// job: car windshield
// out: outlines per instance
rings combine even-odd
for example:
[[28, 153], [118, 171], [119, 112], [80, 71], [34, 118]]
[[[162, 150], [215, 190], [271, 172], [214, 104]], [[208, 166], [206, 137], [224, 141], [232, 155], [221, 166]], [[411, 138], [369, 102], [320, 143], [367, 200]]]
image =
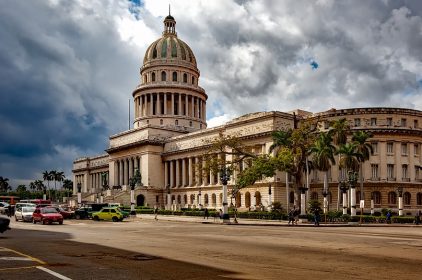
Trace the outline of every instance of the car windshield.
[[42, 208], [41, 211], [43, 213], [57, 213], [57, 210], [53, 208]]
[[35, 211], [35, 207], [23, 207], [22, 210], [23, 213], [33, 213]]

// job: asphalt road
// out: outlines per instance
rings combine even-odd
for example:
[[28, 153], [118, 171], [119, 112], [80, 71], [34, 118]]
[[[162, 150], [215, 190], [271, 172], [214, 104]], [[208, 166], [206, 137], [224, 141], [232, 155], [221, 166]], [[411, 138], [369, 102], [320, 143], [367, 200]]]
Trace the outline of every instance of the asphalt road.
[[422, 279], [422, 227], [293, 227], [271, 226], [244, 226], [162, 221], [156, 221], [144, 218], [131, 220], [119, 223], [86, 221], [65, 221], [65, 225], [36, 225], [13, 221], [11, 225], [13, 229], [0, 236], [0, 279], [215, 279], [418, 279]]

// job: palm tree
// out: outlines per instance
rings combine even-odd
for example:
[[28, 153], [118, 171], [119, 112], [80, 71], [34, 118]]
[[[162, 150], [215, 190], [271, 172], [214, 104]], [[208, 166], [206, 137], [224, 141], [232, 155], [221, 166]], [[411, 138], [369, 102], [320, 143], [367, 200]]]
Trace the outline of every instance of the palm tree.
[[66, 178], [63, 182], [63, 187], [66, 191], [71, 192], [73, 191], [73, 182], [71, 180], [67, 179]]
[[0, 176], [0, 191], [2, 192], [6, 192], [10, 189], [9, 182], [8, 184], [9, 179], [7, 178], [3, 178], [5, 177]]
[[34, 192], [37, 188], [37, 186], [34, 182], [30, 182], [29, 185], [30, 190]]
[[292, 134], [291, 130], [285, 131], [283, 131], [279, 130], [281, 131], [276, 131], [272, 133], [273, 144], [270, 146], [269, 151], [270, 153], [274, 151], [275, 149], [276, 153], [278, 149], [282, 147], [291, 147], [292, 144], [291, 139], [291, 134]]
[[[347, 140], [347, 136], [350, 131], [350, 126], [346, 118], [340, 118], [342, 119], [338, 119], [331, 122], [331, 127], [329, 131], [333, 139], [333, 142], [337, 147], [338, 148], [342, 145], [346, 144]], [[340, 175], [338, 181], [339, 181], [337, 193], [337, 211], [339, 210], [340, 196]], [[340, 154], [338, 160], [339, 162], [340, 160]]]
[[334, 156], [336, 149], [332, 143], [332, 139], [330, 134], [325, 132], [321, 132], [318, 137], [314, 144], [310, 150], [312, 154], [312, 160], [314, 164], [317, 169], [324, 172], [324, 214], [327, 210], [327, 199], [326, 195], [328, 192], [328, 171], [330, 170], [331, 166], [335, 164]]
[[64, 172], [60, 171], [61, 172], [56, 172], [55, 176], [55, 180], [57, 180], [59, 182], [63, 182], [63, 181], [65, 178]]
[[47, 188], [50, 189], [49, 186], [49, 182], [51, 179], [50, 172], [48, 171], [44, 171], [43, 174], [43, 180], [46, 181], [47, 181]]
[[36, 180], [34, 183], [34, 184], [36, 187], [37, 191], [43, 191], [45, 188], [45, 184], [44, 186], [43, 181], [39, 180]]
[[49, 172], [50, 178], [50, 180], [54, 181], [54, 190], [56, 190], [56, 181], [57, 171], [55, 170], [53, 170]]
[[368, 139], [372, 137], [372, 134], [368, 132], [362, 131], [358, 131], [353, 133], [352, 140], [353, 141], [357, 144], [357, 150], [361, 155], [361, 157], [359, 161], [359, 168], [360, 172], [359, 176], [360, 184], [360, 200], [364, 199], [363, 186], [363, 163], [368, 160], [369, 160], [370, 156], [373, 152], [373, 150], [372, 146], [368, 141]]

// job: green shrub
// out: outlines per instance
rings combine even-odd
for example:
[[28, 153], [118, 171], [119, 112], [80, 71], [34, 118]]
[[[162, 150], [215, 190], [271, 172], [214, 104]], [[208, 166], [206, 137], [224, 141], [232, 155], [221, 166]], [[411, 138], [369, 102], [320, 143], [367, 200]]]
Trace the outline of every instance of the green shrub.
[[345, 222], [349, 222], [351, 220], [351, 216], [347, 214], [342, 214], [341, 218], [340, 216], [341, 221]]

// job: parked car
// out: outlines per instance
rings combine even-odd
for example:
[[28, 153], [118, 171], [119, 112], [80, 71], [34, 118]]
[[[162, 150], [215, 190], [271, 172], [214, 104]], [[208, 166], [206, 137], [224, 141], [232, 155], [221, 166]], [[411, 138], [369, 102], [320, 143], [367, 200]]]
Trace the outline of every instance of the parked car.
[[15, 211], [17, 211], [23, 207], [31, 207], [35, 208], [36, 206], [36, 204], [34, 203], [29, 203], [25, 202], [21, 203], [23, 202], [19, 202], [15, 204]]
[[130, 216], [130, 212], [126, 211], [124, 211], [122, 207], [113, 207], [111, 208], [116, 208], [123, 214], [124, 218], [126, 218]]
[[63, 216], [59, 213], [57, 211], [54, 207], [50, 207], [46, 206], [48, 207], [40, 207], [36, 208], [33, 214], [33, 223], [40, 222], [44, 224], [50, 224], [53, 222], [58, 222], [59, 224], [63, 224]]
[[8, 210], [7, 211], [9, 204], [10, 203], [4, 202], [0, 202], [0, 214], [6, 214]]
[[20, 208], [16, 208], [15, 215], [14, 214], [15, 218], [16, 221], [21, 220], [25, 222], [32, 222], [33, 216], [33, 214], [36, 208], [34, 207], [18, 207]]
[[10, 225], [10, 219], [6, 217], [0, 217], [0, 233], [2, 233], [8, 230], [10, 230], [9, 223]]
[[114, 222], [122, 221], [124, 217], [122, 213], [116, 208], [110, 207], [104, 207], [99, 211], [92, 214], [93, 219], [97, 221], [100, 220], [111, 220]]
[[74, 215], [76, 219], [86, 219], [91, 218], [92, 208], [90, 207], [82, 207], [78, 209], [77, 208], [74, 212]]
[[64, 219], [70, 219], [74, 217], [74, 211], [67, 211], [61, 207], [59, 206], [53, 206], [57, 211], [58, 212], [62, 215]]

